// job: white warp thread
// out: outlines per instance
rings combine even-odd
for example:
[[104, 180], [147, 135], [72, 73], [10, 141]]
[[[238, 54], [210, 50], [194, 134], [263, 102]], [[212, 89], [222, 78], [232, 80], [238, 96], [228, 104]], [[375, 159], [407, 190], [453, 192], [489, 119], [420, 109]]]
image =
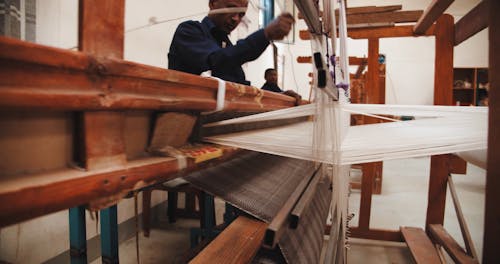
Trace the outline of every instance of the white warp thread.
[[[347, 112], [364, 112], [370, 114], [403, 115], [410, 115], [415, 116], [416, 120], [355, 126], [348, 127], [346, 135], [342, 141], [340, 148], [334, 145], [333, 140], [337, 133], [334, 127], [334, 122], [329, 121], [322, 125], [321, 132], [325, 138], [324, 142], [313, 147], [313, 122], [304, 122], [281, 127], [207, 137], [205, 141], [290, 157], [344, 165], [393, 159], [414, 157], [487, 149], [487, 108], [479, 107], [438, 106], [364, 105], [345, 104], [335, 106], [331, 104], [324, 109], [337, 108]], [[225, 123], [232, 123], [272, 119], [277, 117], [277, 113], [283, 117], [301, 115], [311, 115], [311, 109], [315, 106], [309, 105], [260, 114], [252, 116], [225, 121]]]

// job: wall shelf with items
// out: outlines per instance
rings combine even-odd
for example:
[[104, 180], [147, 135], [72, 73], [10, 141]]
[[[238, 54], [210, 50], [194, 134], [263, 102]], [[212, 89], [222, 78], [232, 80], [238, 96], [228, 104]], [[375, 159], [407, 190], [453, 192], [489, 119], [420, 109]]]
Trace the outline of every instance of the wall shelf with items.
[[489, 87], [488, 76], [488, 68], [454, 68], [454, 77], [453, 98], [457, 105], [466, 106], [474, 105], [473, 106], [488, 106], [488, 91]]

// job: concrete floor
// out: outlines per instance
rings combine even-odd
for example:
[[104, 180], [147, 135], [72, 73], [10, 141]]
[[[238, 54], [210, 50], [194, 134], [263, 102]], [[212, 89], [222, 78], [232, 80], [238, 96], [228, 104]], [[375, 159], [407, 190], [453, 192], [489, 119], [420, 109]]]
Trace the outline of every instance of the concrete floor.
[[[384, 162], [382, 194], [373, 196], [372, 207], [371, 227], [397, 230], [401, 226], [424, 227], [427, 202], [427, 188], [430, 162], [429, 158], [416, 158], [412, 159], [389, 161]], [[152, 228], [150, 238], [144, 238], [141, 233], [139, 243], [140, 247], [140, 263], [145, 264], [152, 263], [179, 263], [189, 246], [189, 228], [198, 226], [198, 221], [181, 219], [176, 224], [169, 224], [163, 215]], [[454, 175], [454, 179], [465, 216], [477, 251], [481, 257], [482, 245], [484, 210], [485, 171], [469, 164], [467, 175]], [[413, 263], [409, 251], [404, 243], [384, 242], [351, 238], [348, 259], [348, 263]], [[463, 244], [451, 197], [448, 197], [444, 227], [459, 243]], [[135, 238], [131, 238], [120, 245], [120, 263], [137, 263]], [[357, 226], [357, 213], [359, 209], [359, 191], [353, 190], [350, 199], [350, 211], [355, 213], [356, 217], [351, 221], [351, 226]], [[218, 201], [218, 222], [220, 222], [222, 202]], [[101, 263], [100, 258], [91, 263]]]

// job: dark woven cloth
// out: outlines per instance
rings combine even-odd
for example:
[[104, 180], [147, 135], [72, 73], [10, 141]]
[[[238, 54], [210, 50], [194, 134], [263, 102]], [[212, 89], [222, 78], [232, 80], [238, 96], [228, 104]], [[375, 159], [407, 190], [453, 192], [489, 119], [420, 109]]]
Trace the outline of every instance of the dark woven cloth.
[[[203, 171], [193, 173], [185, 177], [187, 181], [211, 194], [220, 197], [240, 209], [267, 222], [271, 221], [281, 208], [303, 178], [308, 177], [314, 173], [314, 166], [312, 162], [256, 152], [252, 152]], [[297, 229], [287, 229], [279, 242], [279, 250], [272, 251], [261, 249], [252, 263], [283, 263], [285, 259], [290, 263], [318, 263], [322, 247], [324, 230], [331, 198], [330, 181], [322, 176], [317, 186], [314, 197], [309, 207], [304, 211]]]

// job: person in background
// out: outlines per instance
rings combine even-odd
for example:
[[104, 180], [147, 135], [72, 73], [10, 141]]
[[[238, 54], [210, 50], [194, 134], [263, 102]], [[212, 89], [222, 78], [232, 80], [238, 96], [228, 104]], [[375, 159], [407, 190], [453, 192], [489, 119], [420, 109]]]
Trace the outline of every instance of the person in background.
[[282, 93], [286, 95], [294, 97], [296, 100], [296, 105], [300, 104], [301, 98], [299, 94], [292, 90], [283, 91], [278, 85], [277, 83], [278, 77], [276, 69], [271, 68], [267, 68], [265, 72], [264, 77], [266, 81], [262, 87], [261, 88], [261, 89], [273, 92]]
[[263, 29], [258, 30], [235, 44], [231, 43], [228, 36], [239, 24], [245, 15], [249, 0], [209, 0], [209, 13], [201, 22], [195, 21], [187, 21], [180, 24], [176, 30], [168, 54], [168, 68], [198, 75], [207, 71], [211, 71], [211, 75], [228, 81], [249, 85], [242, 68], [242, 64], [256, 59], [263, 53], [271, 41], [283, 39], [290, 31], [294, 22], [293, 16], [289, 13], [284, 13], [279, 16]]

